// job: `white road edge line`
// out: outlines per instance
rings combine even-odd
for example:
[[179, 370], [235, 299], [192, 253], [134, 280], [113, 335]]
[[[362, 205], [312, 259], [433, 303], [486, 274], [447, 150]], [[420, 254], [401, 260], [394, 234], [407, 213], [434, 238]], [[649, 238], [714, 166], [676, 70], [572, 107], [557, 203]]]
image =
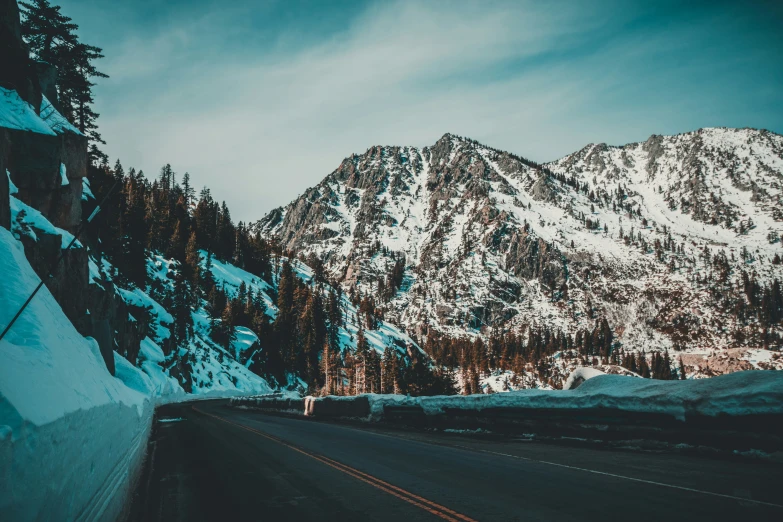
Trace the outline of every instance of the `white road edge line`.
[[554, 462], [534, 459], [477, 448], [472, 448], [467, 446], [438, 444], [431, 441], [427, 441], [404, 437], [399, 437], [366, 429], [362, 429], [353, 427], [330, 423], [330, 425], [348, 430], [374, 434], [383, 437], [406, 440], [410, 442], [432, 445], [433, 444], [444, 447], [459, 448], [465, 450], [475, 452], [480, 452], [538, 463], [607, 476], [653, 485], [724, 498], [778, 508], [783, 508], [783, 505], [724, 494], [680, 486], [605, 472], [562, 464]]
[[707, 491], [681, 486], [626, 476], [584, 468], [553, 462], [533, 459], [516, 455], [502, 453], [476, 448], [471, 448], [464, 446], [455, 446], [468, 450], [475, 451], [522, 460], [550, 465], [575, 470], [613, 477], [622, 479], [632, 481], [697, 493], [725, 498], [779, 508], [783, 508], [783, 505], [740, 497]]

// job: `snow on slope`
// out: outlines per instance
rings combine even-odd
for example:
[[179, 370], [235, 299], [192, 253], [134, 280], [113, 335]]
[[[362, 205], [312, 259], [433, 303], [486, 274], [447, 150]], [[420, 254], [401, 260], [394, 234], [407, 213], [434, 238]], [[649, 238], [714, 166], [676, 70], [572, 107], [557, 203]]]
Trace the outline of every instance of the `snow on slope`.
[[[109, 374], [94, 340], [82, 337], [74, 328], [44, 285], [0, 344], [0, 468], [4, 487], [0, 488], [0, 513], [9, 520], [37, 520], [112, 519], [118, 515], [141, 463], [152, 418], [152, 405], [145, 395]], [[6, 229], [0, 228], [0, 303], [0, 324], [4, 328], [40, 280], [28, 263], [21, 244]]]
[[[18, 238], [23, 235], [28, 236], [35, 241], [37, 238], [34, 228], [36, 228], [47, 234], [57, 235], [61, 235], [62, 248], [65, 249], [75, 237], [67, 231], [51, 224], [41, 212], [23, 202], [15, 197], [10, 196], [11, 218], [11, 229], [14, 236]], [[81, 243], [77, 240], [72, 247], [76, 248], [81, 247]]]
[[[260, 291], [267, 309], [266, 313], [273, 319], [277, 316], [277, 306], [270, 293], [274, 294], [279, 280], [280, 273], [279, 269], [272, 275], [273, 285], [250, 273], [231, 264], [211, 259], [211, 273], [217, 284], [223, 287], [230, 296], [235, 297], [241, 284], [244, 283], [247, 289], [255, 293]], [[407, 346], [418, 347], [414, 341], [402, 330], [388, 323], [381, 321], [378, 329], [365, 331], [365, 335], [370, 347], [381, 353], [389, 346], [404, 354]], [[358, 310], [344, 294], [339, 303], [346, 323], [338, 329], [338, 339], [341, 350], [356, 350], [358, 327], [357, 320]], [[295, 275], [303, 282], [314, 284], [314, 275], [311, 268], [297, 259], [290, 260]], [[243, 345], [250, 346], [255, 336], [250, 330], [241, 330]], [[206, 269], [206, 253], [202, 251], [202, 268]], [[287, 258], [280, 258], [279, 262], [272, 264], [279, 268]]]
[[55, 135], [55, 133], [45, 121], [36, 113], [34, 108], [28, 103], [22, 99], [16, 91], [0, 87], [0, 127], [33, 132], [48, 135]]
[[[109, 375], [94, 340], [84, 338], [75, 330], [49, 292], [44, 286], [2, 341], [0, 372], [0, 387], [7, 409], [13, 404], [13, 411], [4, 409], [3, 422], [14, 430], [24, 422], [43, 425], [74, 411], [96, 405], [116, 402], [142, 409], [143, 398]], [[0, 321], [4, 328], [40, 280], [27, 262], [21, 243], [15, 240], [8, 231], [0, 228], [0, 273], [3, 273]]]
[[[254, 393], [268, 393], [272, 389], [265, 379], [253, 373], [240, 363], [237, 352], [231, 354], [213, 342], [209, 336], [209, 320], [203, 307], [193, 311], [194, 333], [187, 346], [171, 351], [166, 356], [162, 347], [171, 337], [171, 326], [175, 320], [168, 310], [150, 295], [151, 289], [143, 290], [135, 287], [123, 288], [117, 287], [117, 291], [127, 303], [143, 308], [151, 315], [153, 329], [152, 336], [143, 340], [137, 361], [132, 361], [145, 372], [154, 384], [153, 392], [165, 400], [182, 400], [184, 382], [179, 382], [170, 375], [178, 360], [186, 359], [190, 365], [189, 374], [180, 377], [187, 380], [193, 395], [216, 397]], [[159, 254], [150, 254], [147, 265], [149, 276], [166, 290], [171, 291], [173, 287], [173, 278], [178, 270], [178, 263], [165, 258]], [[255, 335], [248, 331], [241, 338], [251, 346], [258, 343]], [[104, 259], [104, 273], [111, 272], [111, 265]]]
[[[205, 308], [206, 301], [192, 311], [193, 335], [187, 346], [175, 350], [169, 346], [174, 318], [164, 305], [173, 290], [173, 281], [179, 270], [178, 263], [157, 253], [150, 253], [146, 270], [153, 283], [144, 289], [118, 282], [115, 291], [128, 304], [145, 310], [151, 322], [150, 335], [142, 340], [137, 359], [128, 362], [144, 371], [149, 382], [138, 383], [142, 387], [151, 386], [151, 393], [165, 401], [186, 399], [190, 394], [211, 397], [273, 392], [274, 386], [250, 370], [251, 363], [264, 351], [264, 344], [251, 329], [243, 327], [236, 328], [236, 338], [228, 351], [214, 342], [210, 336], [210, 319]], [[229, 296], [235, 297], [242, 283], [255, 294], [260, 293], [271, 321], [276, 317], [277, 308], [273, 298], [279, 278], [279, 272], [272, 275], [272, 284], [232, 264], [213, 258], [210, 262], [210, 272], [217, 285], [223, 288]], [[404, 354], [407, 347], [416, 345], [406, 334], [393, 326], [382, 323], [378, 329], [366, 332], [366, 337], [371, 347], [381, 353], [390, 345]], [[346, 324], [339, 329], [338, 336], [342, 349], [354, 350], [357, 342], [357, 309], [344, 297], [341, 304]], [[113, 268], [110, 262], [104, 258], [99, 266], [94, 259], [90, 259], [90, 276], [93, 283], [112, 279]], [[309, 267], [297, 260], [291, 260], [294, 273], [303, 281], [313, 283], [314, 274]], [[202, 251], [201, 267], [205, 270], [207, 266], [207, 253]], [[299, 383], [295, 376], [289, 376], [289, 383]], [[183, 387], [191, 389], [187, 395]]]

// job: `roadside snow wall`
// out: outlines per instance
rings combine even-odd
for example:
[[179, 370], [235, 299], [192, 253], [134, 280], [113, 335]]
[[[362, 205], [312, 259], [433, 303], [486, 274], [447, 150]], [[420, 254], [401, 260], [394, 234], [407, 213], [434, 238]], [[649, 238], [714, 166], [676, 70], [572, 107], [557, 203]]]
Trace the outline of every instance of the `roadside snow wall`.
[[[44, 285], [0, 344], [0, 520], [115, 520], [121, 517], [141, 467], [151, 425], [153, 405], [145, 396], [108, 373], [95, 340], [82, 337], [68, 320], [48, 290]], [[40, 280], [28, 263], [21, 244], [7, 230], [0, 229], [0, 328], [4, 328]], [[140, 379], [139, 371], [125, 373], [126, 380]]]
[[[731, 448], [783, 449], [783, 371], [746, 371], [705, 379], [681, 381], [662, 381], [615, 375], [588, 375], [578, 388], [571, 390], [526, 390], [486, 395], [420, 397], [369, 394], [353, 397], [308, 397], [304, 399], [304, 415], [316, 418], [342, 418], [438, 429], [480, 429], [511, 433], [531, 433], [560, 437], [565, 436], [612, 440], [647, 439]], [[263, 397], [232, 399], [230, 406], [274, 411], [279, 403]]]

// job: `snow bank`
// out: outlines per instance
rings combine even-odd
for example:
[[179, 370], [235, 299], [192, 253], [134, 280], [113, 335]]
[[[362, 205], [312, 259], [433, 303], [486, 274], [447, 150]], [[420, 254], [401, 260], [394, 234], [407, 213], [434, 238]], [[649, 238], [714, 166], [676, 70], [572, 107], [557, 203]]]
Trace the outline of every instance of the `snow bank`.
[[[772, 371], [746, 371], [700, 380], [674, 381], [663, 381], [615, 375], [593, 375], [575, 390], [524, 390], [501, 394], [464, 396], [408, 398], [402, 401], [396, 398], [391, 399], [393, 404], [419, 404], [427, 414], [441, 414], [444, 408], [455, 408], [476, 410], [505, 407], [511, 408], [544, 409], [606, 408], [626, 411], [667, 414], [683, 421], [688, 415], [700, 415], [713, 416], [722, 415], [783, 414], [783, 373]], [[381, 395], [375, 401], [380, 407], [389, 400]]]
[[231, 346], [234, 358], [238, 361], [245, 360], [253, 353], [247, 351], [255, 347], [260, 347], [260, 341], [257, 335], [253, 331], [246, 327], [242, 326], [235, 327], [235, 335], [236, 337]]
[[[0, 475], [0, 520], [94, 520], [119, 518], [142, 462], [153, 411], [152, 403], [141, 393], [148, 385], [147, 381], [127, 364], [120, 361], [118, 378], [111, 376], [107, 370], [94, 340], [82, 337], [67, 319], [47, 288], [43, 287], [0, 343]], [[4, 328], [40, 280], [25, 258], [22, 246], [7, 230], [0, 228], [0, 328]]]
[[605, 375], [605, 373], [597, 369], [589, 367], [578, 367], [570, 374], [563, 386], [563, 390], [570, 390], [575, 389], [581, 385], [584, 381], [600, 375]]
[[141, 370], [149, 381], [151, 387], [148, 394], [156, 397], [159, 402], [178, 402], [184, 398], [185, 392], [175, 378], [165, 373], [161, 365], [165, 361], [165, 356], [161, 348], [151, 338], [147, 337], [140, 342], [139, 358]]
[[[370, 402], [370, 412], [366, 420], [383, 420], [386, 406], [419, 408], [427, 416], [443, 415], [447, 410], [480, 411], [506, 408], [513, 409], [548, 410], [605, 409], [629, 412], [664, 414], [684, 422], [690, 416], [737, 416], [763, 414], [783, 415], [783, 371], [751, 371], [739, 372], [702, 380], [664, 381], [617, 375], [601, 374], [598, 370], [586, 369], [580, 373], [588, 378], [575, 390], [545, 390], [531, 389], [498, 394], [483, 394], [463, 396], [410, 397], [399, 395], [385, 395], [367, 394], [357, 397]], [[356, 397], [306, 397], [306, 411], [314, 411], [312, 403], [326, 400], [333, 402], [358, 400]]]
[[128, 304], [146, 309], [153, 315], [153, 320], [152, 325], [156, 331], [156, 338], [161, 341], [169, 338], [171, 334], [168, 326], [174, 322], [173, 316], [156, 301], [143, 291], [137, 288], [129, 290], [117, 287], [117, 291], [125, 301]]

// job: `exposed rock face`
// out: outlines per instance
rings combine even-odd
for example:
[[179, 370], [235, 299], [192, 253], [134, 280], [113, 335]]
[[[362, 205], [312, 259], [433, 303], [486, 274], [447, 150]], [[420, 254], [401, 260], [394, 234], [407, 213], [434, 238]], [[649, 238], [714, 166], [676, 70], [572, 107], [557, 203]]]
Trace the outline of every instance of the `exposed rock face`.
[[140, 347], [140, 343], [149, 333], [148, 322], [143, 314], [133, 310], [116, 294], [114, 284], [107, 280], [93, 282], [86, 286], [85, 297], [91, 313], [75, 324], [80, 332], [95, 338], [99, 345], [103, 357], [111, 373], [114, 374], [114, 350], [135, 365]]
[[[16, 114], [24, 113], [24, 118], [12, 120], [9, 128], [0, 127], [0, 225], [10, 229], [9, 184], [6, 169], [18, 190], [15, 197], [37, 210], [56, 227], [73, 232], [79, 227], [82, 217], [82, 180], [88, 172], [87, 139], [57, 111], [56, 69], [49, 64], [33, 62], [21, 37], [18, 8], [15, 0], [0, 0], [0, 55], [4, 63], [0, 70], [0, 85], [6, 90], [0, 100], [9, 106], [3, 108]], [[90, 281], [87, 248], [79, 245], [64, 251], [61, 236], [33, 226], [31, 235], [20, 235], [29, 262], [62, 308], [65, 314], [82, 334], [96, 338], [108, 369], [114, 373], [114, 349], [135, 364], [140, 342], [147, 334], [148, 320], [143, 310], [138, 310], [131, 318], [131, 308], [116, 293], [110, 281]], [[24, 102], [33, 106], [31, 114]], [[54, 265], [51, 277], [46, 276]], [[62, 253], [63, 259], [55, 265]]]
[[64, 257], [61, 262], [57, 264], [51, 278], [45, 279], [46, 285], [71, 322], [78, 322], [87, 312], [86, 291], [88, 280], [87, 251], [83, 248], [74, 248], [67, 250], [62, 250], [62, 239], [60, 235], [55, 235], [33, 227], [36, 239], [32, 239], [28, 236], [20, 236], [25, 249], [25, 254], [32, 267], [43, 280], [62, 252]]
[[46, 62], [36, 62], [35, 64], [37, 76], [42, 95], [47, 98], [52, 105], [59, 111], [61, 111], [58, 101], [59, 96], [56, 88], [56, 84], [58, 76], [58, 72], [56, 67]]
[[[8, 166], [12, 180], [19, 190], [17, 197], [40, 211], [56, 226], [73, 232], [81, 220], [82, 178], [86, 175], [87, 157], [87, 138], [69, 130], [55, 129], [56, 135], [46, 135], [28, 131], [7, 129], [10, 140]], [[63, 181], [62, 170], [66, 173], [67, 183]]]
[[[431, 147], [420, 149], [409, 147], [371, 147], [365, 154], [348, 157], [335, 172], [286, 208], [275, 210], [258, 223], [261, 228], [279, 237], [285, 247], [317, 254], [349, 291], [354, 284], [378, 298], [380, 293], [396, 294], [389, 305], [390, 316], [417, 333], [426, 333], [429, 328], [479, 329], [508, 322], [519, 314], [518, 304], [528, 290], [521, 278], [535, 278], [548, 288], [558, 288], [568, 279], [559, 249], [525, 230], [525, 221], [514, 216], [510, 208], [499, 204], [496, 193], [521, 208], [521, 196], [547, 202], [554, 201], [557, 189], [540, 166], [513, 155], [484, 147], [477, 143], [447, 134]], [[400, 292], [379, 291], [379, 285], [388, 289], [387, 276], [393, 264], [402, 260], [407, 264]]]
[[29, 50], [22, 38], [21, 32], [20, 15], [16, 0], [0, 0], [0, 56], [3, 64], [0, 68], [0, 86], [17, 91], [21, 97], [35, 108], [36, 112], [40, 110], [42, 95], [36, 72], [36, 65], [29, 58]]
[[[721, 347], [760, 342], [754, 326], [741, 324], [727, 315], [724, 298], [709, 290], [715, 286], [712, 259], [724, 254], [729, 271], [723, 284], [727, 292], [740, 287], [742, 270], [751, 273], [762, 285], [783, 276], [783, 264], [773, 264], [783, 230], [783, 136], [751, 129], [706, 129], [675, 136], [653, 136], [645, 142], [618, 147], [594, 144], [544, 166], [448, 133], [430, 147], [374, 147], [346, 158], [336, 170], [294, 202], [267, 215], [256, 225], [288, 248], [321, 258], [331, 276], [341, 282], [347, 292], [356, 286], [383, 306], [386, 318], [422, 335], [434, 329], [454, 335], [543, 325], [569, 331], [594, 328], [597, 319], [607, 318], [618, 340], [628, 348]], [[403, 279], [390, 291], [392, 266], [404, 262]], [[741, 342], [731, 333], [745, 329]]]
[[554, 248], [541, 239], [523, 233], [513, 235], [505, 260], [505, 265], [511, 268], [514, 276], [527, 280], [538, 279], [549, 289], [557, 289], [566, 282], [565, 260], [562, 255]]

